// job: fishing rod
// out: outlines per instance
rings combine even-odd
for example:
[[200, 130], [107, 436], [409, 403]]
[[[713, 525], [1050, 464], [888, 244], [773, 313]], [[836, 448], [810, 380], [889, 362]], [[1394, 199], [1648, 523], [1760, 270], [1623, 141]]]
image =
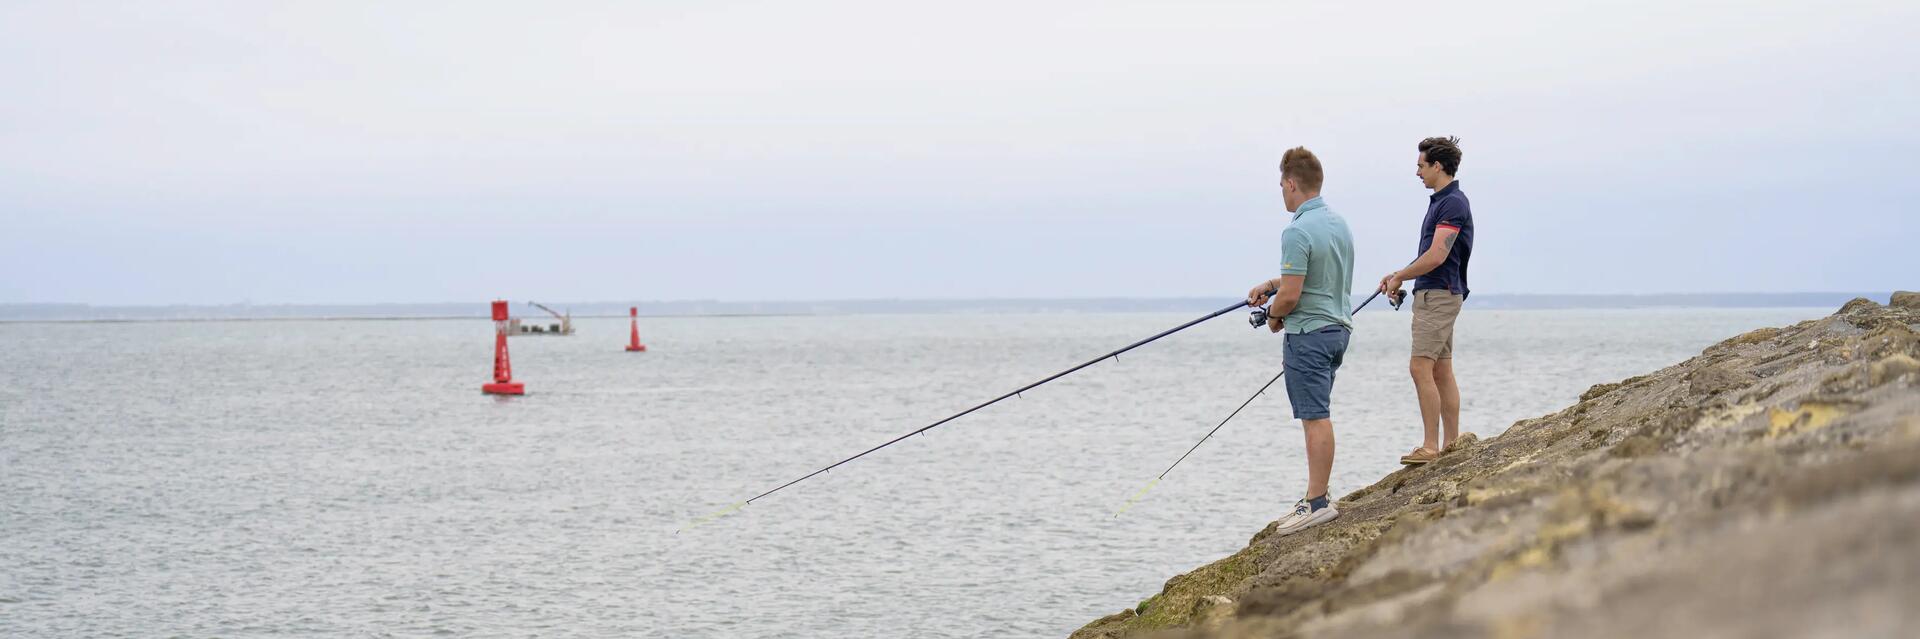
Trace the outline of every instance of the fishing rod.
[[[1250, 305], [1248, 300], [1241, 300], [1236, 303], [1123, 347], [997, 397], [890, 440], [886, 442], [793, 480], [722, 510], [696, 520], [681, 530], [689, 529], [739, 510], [757, 500], [768, 496], [783, 489], [879, 450], [1011, 397], [1018, 397], [1024, 392], [1110, 358], [1117, 359], [1120, 354], [1201, 323]], [[1266, 295], [1274, 295], [1277, 291], [1270, 289]]]
[[[1266, 391], [1284, 375], [1285, 367], [1203, 437], [1163, 472], [1130, 498], [1113, 517], [1117, 518], [1128, 510], [1153, 487], [1229, 421]], [[1258, 327], [1266, 324], [1269, 316], [1264, 308], [1256, 307], [1249, 320], [1251, 325]], [[1380, 290], [1376, 292], [1351, 311], [1350, 316], [1356, 314], [1380, 295]], [[1395, 295], [1390, 297], [1389, 303], [1398, 311], [1402, 295], [1397, 290]]]

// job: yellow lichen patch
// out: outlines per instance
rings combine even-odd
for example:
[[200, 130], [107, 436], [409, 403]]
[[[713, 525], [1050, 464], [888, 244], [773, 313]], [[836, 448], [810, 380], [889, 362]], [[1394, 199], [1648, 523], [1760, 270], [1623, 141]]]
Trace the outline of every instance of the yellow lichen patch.
[[1488, 474], [1491, 475], [1499, 475], [1531, 463], [1536, 459], [1537, 453], [1530, 453]]
[[1191, 623], [1196, 601], [1211, 595], [1222, 595], [1230, 591], [1258, 571], [1257, 558], [1262, 551], [1260, 546], [1250, 546], [1231, 556], [1169, 580], [1162, 592], [1141, 603], [1136, 609], [1137, 616], [1126, 620], [1126, 627], [1136, 629], [1158, 629]]
[[1904, 354], [1894, 354], [1872, 364], [1869, 371], [1869, 381], [1871, 385], [1877, 386], [1911, 373], [1920, 372], [1920, 361]]
[[1511, 559], [1497, 564], [1492, 570], [1488, 579], [1495, 582], [1506, 580], [1523, 571], [1547, 566], [1551, 562], [1552, 556], [1551, 552], [1545, 547], [1530, 548]]
[[1826, 402], [1803, 402], [1796, 410], [1768, 409], [1769, 426], [1767, 437], [1774, 438], [1793, 433], [1815, 430], [1825, 427], [1849, 412], [1844, 405]]
[[[1470, 487], [1465, 492], [1466, 503], [1470, 506], [1477, 506], [1496, 498], [1520, 492], [1528, 487], [1517, 487], [1510, 485], [1497, 485], [1490, 487]], [[1509, 468], [1525, 463], [1526, 459], [1513, 464]]]
[[1613, 489], [1606, 485], [1595, 485], [1582, 490], [1569, 489], [1561, 492], [1549, 512], [1551, 517], [1534, 535], [1530, 546], [1494, 566], [1488, 577], [1490, 581], [1504, 580], [1524, 571], [1548, 566], [1557, 555], [1559, 549], [1572, 542], [1593, 535], [1598, 527], [1610, 527], [1628, 525], [1635, 521], [1651, 521], [1648, 516], [1632, 506], [1615, 498]]
[[1535, 616], [1524, 615], [1503, 618], [1497, 621], [1494, 625], [1492, 636], [1498, 639], [1531, 639], [1542, 636], [1544, 629], [1541, 620]]
[[1567, 521], [1559, 522], [1543, 527], [1540, 533], [1541, 539], [1549, 543], [1557, 543], [1579, 537], [1589, 532], [1592, 527], [1589, 518], [1582, 517]]
[[1696, 428], [1704, 429], [1729, 427], [1747, 418], [1766, 409], [1762, 406], [1748, 402], [1717, 410], [1708, 412], [1697, 422]]
[[1781, 328], [1767, 327], [1754, 330], [1726, 340], [1723, 344], [1734, 345], [1742, 345], [1759, 343], [1771, 340], [1782, 333]]

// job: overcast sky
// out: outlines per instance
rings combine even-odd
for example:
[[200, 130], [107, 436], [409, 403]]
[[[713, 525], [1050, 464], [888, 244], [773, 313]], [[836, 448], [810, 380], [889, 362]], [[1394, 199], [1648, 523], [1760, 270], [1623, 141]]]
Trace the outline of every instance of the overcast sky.
[[194, 3], [0, 2], [0, 302], [175, 303], [347, 303], [511, 299], [580, 300], [1235, 296], [1277, 272], [1284, 213], [1274, 165], [1285, 148], [1307, 145], [1327, 164], [1326, 198], [1356, 232], [1359, 289], [1413, 257], [1427, 193], [1413, 175], [1417, 140], [1442, 133], [1463, 138], [1462, 184], [1476, 211], [1475, 293], [1879, 291], [1920, 288], [1920, 155], [1920, 2], [1358, 3], [702, 2]]

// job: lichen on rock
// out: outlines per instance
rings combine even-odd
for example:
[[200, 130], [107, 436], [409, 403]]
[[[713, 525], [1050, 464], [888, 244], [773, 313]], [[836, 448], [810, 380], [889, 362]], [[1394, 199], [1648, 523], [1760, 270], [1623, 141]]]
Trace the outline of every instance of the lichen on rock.
[[1592, 388], [1568, 409], [1517, 423], [1498, 437], [1460, 442], [1437, 463], [1399, 470], [1341, 499], [1342, 518], [1289, 538], [1261, 530], [1241, 552], [1175, 579], [1134, 614], [1110, 615], [1079, 630], [1073, 637], [1467, 637], [1774, 636], [1906, 636], [1920, 619], [1920, 585], [1910, 568], [1920, 564], [1920, 331], [1920, 293], [1898, 292], [1887, 306], [1857, 299], [1827, 318], [1745, 333], [1708, 348], [1700, 356], [1653, 373]]

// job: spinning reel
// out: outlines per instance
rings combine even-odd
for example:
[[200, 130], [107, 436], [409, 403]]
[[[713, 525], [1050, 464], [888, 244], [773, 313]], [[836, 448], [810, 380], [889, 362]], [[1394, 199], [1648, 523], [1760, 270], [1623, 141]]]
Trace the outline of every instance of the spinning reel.
[[[1267, 326], [1270, 318], [1270, 313], [1266, 307], [1254, 307], [1250, 313], [1249, 324], [1255, 328], [1261, 328]], [[1405, 291], [1396, 291], [1389, 296], [1389, 303], [1397, 312], [1405, 299]]]

